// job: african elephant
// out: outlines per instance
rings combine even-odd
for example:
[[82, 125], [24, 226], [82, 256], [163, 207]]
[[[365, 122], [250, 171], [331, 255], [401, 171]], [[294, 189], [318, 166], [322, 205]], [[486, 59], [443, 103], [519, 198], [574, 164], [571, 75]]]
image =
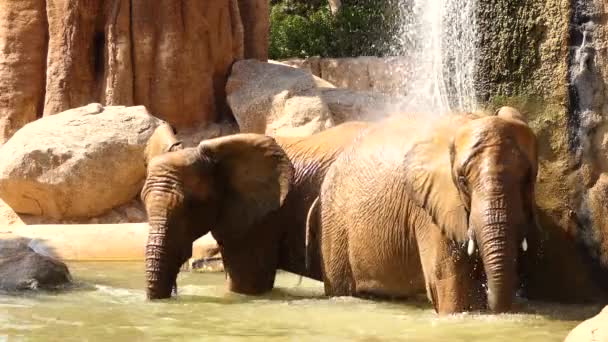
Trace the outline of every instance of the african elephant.
[[161, 154], [168, 152], [179, 150], [183, 148], [182, 142], [176, 138], [177, 133], [174, 127], [163, 120], [157, 127], [149, 139], [144, 150], [144, 162], [147, 167], [152, 158]]
[[491, 116], [461, 115], [434, 117], [392, 117], [370, 128], [339, 156], [328, 170], [315, 206], [321, 251], [326, 295], [345, 295], [405, 298], [425, 291], [438, 313], [448, 313], [488, 308], [494, 312], [510, 311], [517, 284], [517, 260], [527, 248], [527, 233], [537, 228], [534, 198], [534, 190], [537, 171], [537, 144], [535, 135], [516, 109], [504, 106]]
[[[228, 278], [228, 287], [231, 291], [244, 294], [260, 294], [273, 289], [276, 270], [281, 269], [321, 280], [320, 262], [306, 265], [306, 260], [318, 260], [318, 251], [313, 243], [306, 246], [306, 219], [311, 204], [318, 195], [319, 188], [326, 171], [336, 157], [367, 124], [352, 121], [306, 138], [273, 138], [256, 134], [238, 134], [202, 141], [197, 147], [179, 149], [150, 158], [146, 179], [141, 195], [146, 207], [150, 228], [146, 251], [147, 298], [152, 299], [169, 298], [180, 267], [192, 255], [192, 242], [209, 231], [218, 242]], [[162, 146], [172, 145], [164, 142]]]

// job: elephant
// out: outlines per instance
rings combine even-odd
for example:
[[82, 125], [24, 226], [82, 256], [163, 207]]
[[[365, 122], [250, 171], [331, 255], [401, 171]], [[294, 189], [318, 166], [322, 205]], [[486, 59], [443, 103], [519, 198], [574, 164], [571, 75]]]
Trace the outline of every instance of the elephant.
[[0, 239], [0, 290], [4, 291], [41, 290], [46, 290], [55, 289], [71, 283], [71, 276], [69, 270], [65, 264], [55, 258], [42, 253], [37, 252], [37, 246], [34, 240], [18, 237], [13, 238]]
[[154, 157], [164, 153], [178, 150], [183, 148], [183, 144], [176, 136], [177, 132], [175, 128], [165, 121], [161, 121], [148, 140], [144, 150], [144, 164], [147, 166], [151, 160]]
[[317, 242], [321, 247], [322, 270], [325, 292], [327, 296], [347, 296], [405, 298], [425, 293], [439, 314], [490, 309], [492, 313], [510, 311], [518, 283], [518, 262], [528, 247], [527, 234], [538, 228], [534, 192], [538, 165], [536, 136], [518, 111], [511, 107], [502, 107], [492, 115], [463, 114], [434, 117], [401, 115], [388, 118], [365, 131], [337, 158], [328, 170], [312, 210], [313, 218], [310, 223], [317, 232]]
[[[159, 299], [171, 297], [180, 267], [192, 256], [192, 242], [210, 231], [218, 244], [227, 276], [227, 286], [230, 291], [248, 295], [262, 294], [273, 289], [276, 271], [280, 269], [316, 279], [321, 280], [320, 262], [306, 264], [306, 260], [318, 260], [319, 251], [313, 243], [306, 245], [306, 222], [311, 204], [317, 196], [326, 170], [340, 153], [369, 124], [361, 122], [349, 122], [307, 137], [271, 137], [252, 133], [231, 135], [202, 141], [197, 147], [183, 148], [176, 145], [174, 150], [147, 157], [148, 163], [145, 182], [140, 195], [145, 205], [150, 228], [145, 252], [147, 289], [147, 299]], [[172, 146], [177, 139], [168, 135], [157, 134], [149, 146]], [[160, 150], [150, 147], [149, 152]]]

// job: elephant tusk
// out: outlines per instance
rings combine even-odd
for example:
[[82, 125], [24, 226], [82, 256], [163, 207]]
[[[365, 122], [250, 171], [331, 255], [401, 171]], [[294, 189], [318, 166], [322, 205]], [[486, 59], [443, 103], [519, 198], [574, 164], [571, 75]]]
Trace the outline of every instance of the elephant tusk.
[[524, 238], [521, 244], [521, 247], [524, 252], [526, 252], [528, 248], [527, 240], [528, 239]]
[[468, 242], [467, 252], [470, 257], [474, 252], [475, 250], [475, 244], [473, 239], [471, 237]]

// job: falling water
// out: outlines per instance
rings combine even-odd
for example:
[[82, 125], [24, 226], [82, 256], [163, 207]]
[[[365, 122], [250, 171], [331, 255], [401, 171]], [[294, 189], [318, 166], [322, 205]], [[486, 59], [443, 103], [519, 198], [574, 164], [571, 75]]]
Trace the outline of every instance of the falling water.
[[451, 111], [471, 111], [476, 109], [476, 102], [474, 84], [474, 76], [476, 60], [476, 39], [475, 0], [399, 0], [400, 22], [400, 38], [397, 44], [397, 52], [408, 59], [408, 68], [403, 77], [403, 92], [405, 96], [405, 108], [410, 111], [430, 111], [443, 113]]

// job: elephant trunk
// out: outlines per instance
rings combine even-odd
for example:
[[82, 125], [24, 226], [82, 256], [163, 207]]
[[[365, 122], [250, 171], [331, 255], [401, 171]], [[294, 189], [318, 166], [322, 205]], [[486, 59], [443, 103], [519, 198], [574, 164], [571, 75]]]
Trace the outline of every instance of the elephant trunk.
[[497, 313], [509, 311], [511, 308], [515, 291], [517, 272], [516, 258], [517, 254], [516, 237], [518, 236], [513, 227], [513, 216], [509, 209], [506, 198], [499, 196], [489, 201], [485, 201], [486, 207], [483, 213], [483, 221], [479, 235], [480, 251], [485, 273], [487, 280], [487, 297], [489, 310]]
[[166, 195], [161, 195], [153, 194], [154, 198], [149, 202], [148, 211], [149, 230], [145, 253], [146, 265], [147, 295], [147, 299], [157, 299], [170, 298], [172, 289], [175, 285], [178, 272], [181, 265], [176, 258], [175, 242], [170, 234], [175, 235], [176, 232], [170, 232], [170, 224], [171, 216], [174, 206], [167, 206]]

